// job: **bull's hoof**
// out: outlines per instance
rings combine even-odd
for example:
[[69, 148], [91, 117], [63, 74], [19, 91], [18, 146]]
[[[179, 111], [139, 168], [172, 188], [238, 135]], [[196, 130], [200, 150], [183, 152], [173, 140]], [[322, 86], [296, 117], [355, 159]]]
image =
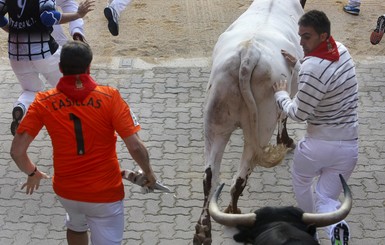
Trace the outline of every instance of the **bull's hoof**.
[[193, 245], [211, 245], [212, 243], [212, 239], [210, 238], [202, 237], [201, 235], [197, 234], [195, 234], [193, 240]]
[[291, 149], [295, 149], [296, 145], [293, 139], [289, 137], [287, 139], [286, 137], [283, 141], [283, 142], [285, 145], [289, 150]]
[[289, 144], [285, 146], [288, 148], [288, 151], [291, 151], [295, 149], [296, 147], [296, 143], [293, 141]]
[[198, 224], [195, 226], [195, 230], [196, 232], [194, 235], [193, 241], [193, 245], [211, 245], [212, 241], [211, 234], [211, 222], [208, 222], [208, 225], [202, 225]]

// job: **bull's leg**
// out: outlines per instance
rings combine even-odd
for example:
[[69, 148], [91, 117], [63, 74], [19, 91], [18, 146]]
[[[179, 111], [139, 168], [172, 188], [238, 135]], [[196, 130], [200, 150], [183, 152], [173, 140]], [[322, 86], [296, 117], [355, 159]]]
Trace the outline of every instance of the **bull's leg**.
[[289, 137], [287, 130], [286, 124], [287, 122], [287, 117], [283, 119], [282, 119], [281, 123], [283, 128], [281, 133], [279, 129], [277, 135], [277, 144], [284, 144], [287, 148], [291, 149], [295, 149], [296, 146], [293, 139]]
[[224, 135], [220, 134], [215, 134], [211, 132], [209, 128], [206, 128], [205, 137], [205, 172], [203, 182], [204, 201], [202, 211], [199, 219], [195, 227], [195, 232], [193, 240], [193, 245], [209, 245], [212, 243], [211, 234], [211, 219], [208, 208], [210, 199], [213, 194], [213, 190], [217, 185], [218, 177], [219, 179], [220, 166], [224, 150], [227, 143], [229, 139], [231, 134], [231, 130]]
[[238, 172], [230, 189], [231, 199], [229, 206], [226, 208], [225, 212], [230, 213], [241, 213], [241, 212], [237, 205], [238, 203], [239, 197], [241, 196], [244, 189], [247, 183], [248, 178], [251, 173], [253, 169], [251, 161], [252, 161], [252, 157], [254, 152], [254, 147], [246, 142], [248, 142], [248, 136], [245, 136], [244, 149], [242, 155], [241, 162], [238, 169]]
[[194, 245], [199, 245], [203, 244], [204, 245], [208, 244], [207, 245], [211, 244], [212, 240], [211, 239], [211, 220], [209, 215], [208, 208], [209, 199], [208, 199], [210, 191], [212, 188], [212, 173], [211, 168], [209, 168], [205, 170], [205, 175], [203, 180], [204, 202], [202, 211], [199, 219], [198, 222], [195, 227], [195, 233], [194, 237], [193, 242]]
[[231, 195], [231, 201], [229, 205], [225, 210], [224, 212], [227, 213], [232, 213], [237, 214], [241, 213], [241, 211], [238, 207], [237, 205], [239, 198], [242, 194], [247, 182], [247, 178], [245, 179], [238, 177], [235, 182], [235, 183], [232, 188]]

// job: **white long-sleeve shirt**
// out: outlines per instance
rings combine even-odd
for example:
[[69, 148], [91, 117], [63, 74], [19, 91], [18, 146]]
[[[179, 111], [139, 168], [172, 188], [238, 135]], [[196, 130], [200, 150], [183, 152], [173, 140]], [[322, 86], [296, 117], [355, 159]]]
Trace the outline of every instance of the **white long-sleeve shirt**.
[[297, 62], [296, 66], [300, 65], [298, 91], [295, 97], [291, 99], [286, 91], [279, 91], [274, 94], [278, 105], [290, 118], [296, 121], [307, 121], [307, 134], [309, 137], [326, 140], [354, 140], [358, 138], [358, 117], [357, 113], [358, 101], [358, 86], [355, 71], [354, 63], [348, 51], [344, 45], [337, 42], [340, 59], [334, 62], [313, 56], [304, 58], [301, 63]]

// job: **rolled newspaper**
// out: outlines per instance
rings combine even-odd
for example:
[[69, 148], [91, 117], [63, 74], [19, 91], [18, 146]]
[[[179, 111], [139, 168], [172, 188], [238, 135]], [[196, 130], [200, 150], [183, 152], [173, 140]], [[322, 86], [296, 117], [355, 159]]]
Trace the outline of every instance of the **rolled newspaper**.
[[142, 193], [150, 193], [155, 191], [153, 190], [158, 190], [162, 192], [171, 193], [171, 190], [166, 186], [158, 180], [154, 186], [153, 188], [145, 187], [143, 186], [147, 178], [141, 170], [135, 171], [125, 169], [121, 171], [122, 177], [122, 178], [142, 187]]

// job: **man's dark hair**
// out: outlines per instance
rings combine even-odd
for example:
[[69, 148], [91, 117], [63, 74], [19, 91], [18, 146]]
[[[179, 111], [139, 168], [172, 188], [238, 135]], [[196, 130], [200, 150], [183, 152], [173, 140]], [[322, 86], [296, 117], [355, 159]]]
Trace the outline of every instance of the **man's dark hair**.
[[311, 10], [306, 13], [299, 19], [298, 24], [300, 26], [309, 27], [313, 27], [317, 34], [327, 33], [329, 38], [330, 35], [331, 25], [329, 20], [325, 13], [321, 11], [315, 10]]
[[86, 43], [79, 41], [69, 41], [64, 44], [61, 51], [60, 60], [60, 67], [63, 75], [67, 75], [82, 74], [87, 72], [87, 70], [91, 63], [93, 56], [90, 46]]

